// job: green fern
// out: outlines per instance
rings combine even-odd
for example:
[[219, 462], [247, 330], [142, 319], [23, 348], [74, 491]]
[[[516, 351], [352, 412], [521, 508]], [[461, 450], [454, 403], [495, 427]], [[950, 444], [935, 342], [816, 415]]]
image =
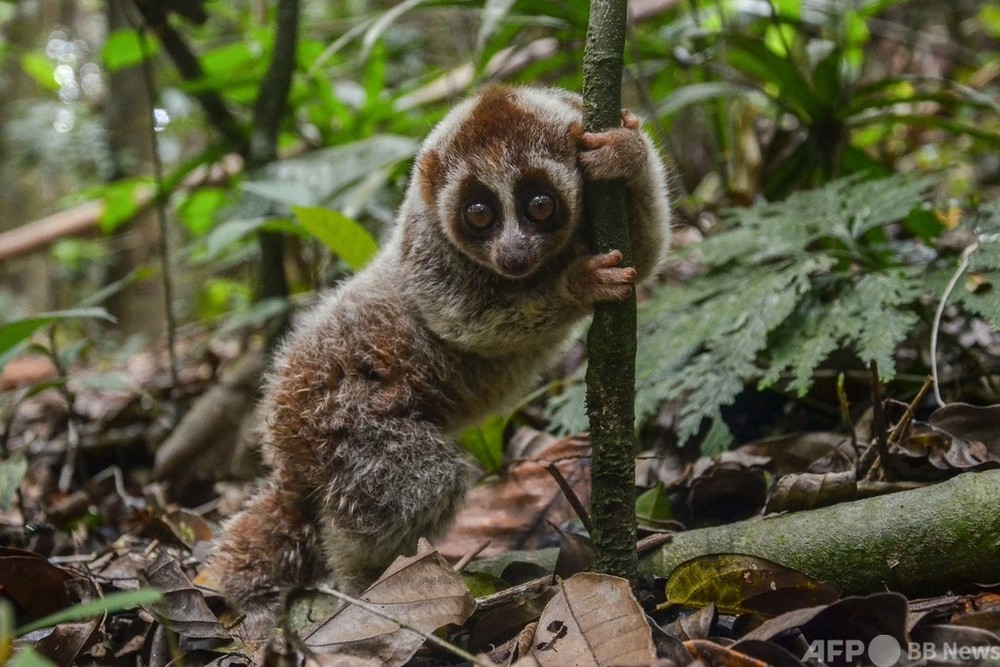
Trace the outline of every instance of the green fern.
[[[684, 255], [701, 263], [707, 270], [681, 287], [661, 287], [639, 311], [636, 412], [641, 424], [667, 400], [680, 402], [678, 432], [682, 442], [703, 431], [702, 448], [710, 452], [726, 446], [732, 438], [721, 419], [721, 410], [748, 386], [781, 387], [802, 396], [812, 388], [816, 370], [836, 350], [851, 350], [862, 362], [877, 361], [883, 381], [891, 381], [896, 374], [895, 351], [917, 328], [921, 307], [938, 302], [956, 266], [957, 255], [941, 256], [918, 240], [899, 242], [885, 229], [922, 206], [931, 180], [895, 176], [880, 180], [842, 179], [815, 191], [798, 193], [784, 200], [730, 213], [729, 230], [686, 250]], [[957, 289], [951, 300], [1000, 327], [1000, 204], [983, 208], [973, 221], [981, 245], [968, 264], [969, 288]], [[579, 378], [549, 404], [549, 415], [559, 429], [575, 431], [587, 428], [582, 406], [583, 388]]]

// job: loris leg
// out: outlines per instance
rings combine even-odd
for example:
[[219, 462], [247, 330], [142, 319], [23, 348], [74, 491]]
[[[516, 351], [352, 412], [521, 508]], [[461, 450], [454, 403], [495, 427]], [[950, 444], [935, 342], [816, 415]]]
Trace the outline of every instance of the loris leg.
[[358, 594], [369, 586], [398, 555], [413, 555], [420, 536], [433, 540], [443, 534], [453, 520], [471, 482], [473, 469], [468, 457], [434, 425], [417, 419], [372, 417], [358, 420], [357, 425], [337, 448], [337, 459], [332, 463], [339, 472], [321, 511], [322, 541], [334, 585], [346, 592]]
[[224, 538], [213, 553], [212, 567], [218, 574], [224, 597], [246, 615], [244, 627], [251, 637], [265, 636], [275, 626], [288, 592], [312, 582], [318, 577], [320, 568], [316, 527], [305, 510], [303, 500], [283, 489], [282, 483], [273, 479], [261, 489], [244, 510], [227, 524]]

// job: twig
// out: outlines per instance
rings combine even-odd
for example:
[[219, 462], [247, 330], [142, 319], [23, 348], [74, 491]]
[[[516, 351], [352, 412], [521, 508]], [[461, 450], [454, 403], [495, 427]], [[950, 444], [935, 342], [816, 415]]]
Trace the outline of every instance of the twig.
[[[57, 482], [58, 489], [63, 493], [67, 493], [71, 485], [73, 477], [76, 471], [76, 465], [80, 447], [79, 418], [75, 406], [75, 394], [65, 381], [54, 385], [66, 403], [67, 409], [67, 443], [64, 459]], [[68, 372], [59, 353], [58, 344], [56, 338], [56, 325], [53, 324], [48, 330], [48, 347], [45, 351], [56, 371], [57, 376], [65, 380], [68, 376]]]
[[902, 416], [897, 423], [888, 439], [888, 445], [898, 444], [902, 438], [902, 434], [905, 433], [914, 417], [916, 410], [934, 384], [933, 377], [927, 377], [917, 394], [911, 402], [906, 408]]
[[837, 375], [836, 391], [841, 420], [845, 427], [849, 429], [852, 448], [856, 457], [860, 459], [860, 451], [857, 440], [857, 430], [850, 414], [850, 405], [846, 394], [845, 385], [845, 376], [843, 372]]
[[[869, 364], [870, 371], [872, 410], [873, 410], [872, 425], [873, 435], [875, 436], [878, 454], [868, 470], [864, 474], [865, 479], [871, 479], [881, 467], [881, 463], [887, 456], [888, 452], [886, 420], [882, 402], [880, 382], [877, 363], [873, 358]], [[863, 470], [859, 469], [857, 473], [861, 474]]]
[[637, 554], [641, 555], [647, 553], [657, 548], [662, 545], [672, 542], [675, 534], [671, 533], [656, 533], [640, 539], [636, 545]]
[[[163, 291], [169, 371], [173, 392], [179, 391], [180, 387], [177, 352], [176, 329], [176, 319], [173, 307], [173, 281], [170, 263], [169, 240], [169, 225], [167, 219], [166, 200], [167, 194], [164, 182], [164, 171], [159, 149], [155, 117], [155, 79], [152, 67], [152, 60], [145, 29], [143, 25], [132, 25], [138, 37], [141, 54], [141, 67], [148, 104], [148, 127], [153, 174], [156, 185], [156, 193], [154, 197], [154, 210], [159, 231], [158, 249], [161, 265], [161, 284]], [[123, 5], [122, 11], [125, 16], [129, 15]]]
[[593, 536], [593, 527], [589, 513], [559, 470], [555, 463], [547, 462], [544, 467], [553, 478], [574, 510], [589, 535]]
[[316, 590], [347, 602], [377, 616], [397, 624], [401, 628], [415, 633], [442, 649], [479, 667], [493, 667], [472, 654], [431, 633], [416, 627], [404, 621], [390, 615], [368, 602], [341, 592], [329, 586], [319, 586]]
[[516, 600], [520, 597], [527, 594], [537, 592], [555, 584], [555, 575], [548, 575], [522, 583], [481, 598], [476, 598], [477, 608], [478, 611], [484, 611], [500, 607]]
[[454, 564], [453, 568], [456, 572], [460, 572], [481, 552], [490, 545], [491, 541], [489, 540], [485, 540], [471, 551], [462, 556], [459, 561]]
[[930, 343], [930, 357], [935, 400], [941, 408], [945, 405], [940, 393], [937, 357], [937, 344], [941, 321], [947, 302], [959, 279], [968, 267], [971, 256], [979, 247], [979, 241], [977, 240], [963, 250], [959, 264], [951, 277], [939, 302], [933, 321]]

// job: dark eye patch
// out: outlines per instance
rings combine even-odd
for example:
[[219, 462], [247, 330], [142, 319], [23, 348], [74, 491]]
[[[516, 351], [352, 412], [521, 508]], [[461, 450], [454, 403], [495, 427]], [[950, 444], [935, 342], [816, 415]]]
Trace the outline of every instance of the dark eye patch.
[[501, 208], [497, 197], [489, 188], [475, 180], [469, 180], [460, 190], [458, 210], [456, 214], [463, 230], [476, 236], [483, 236], [488, 234], [496, 227], [500, 217]]
[[564, 201], [545, 172], [541, 170], [529, 170], [524, 173], [515, 186], [515, 195], [522, 222], [542, 232], [553, 231], [563, 226], [566, 219], [566, 207]]

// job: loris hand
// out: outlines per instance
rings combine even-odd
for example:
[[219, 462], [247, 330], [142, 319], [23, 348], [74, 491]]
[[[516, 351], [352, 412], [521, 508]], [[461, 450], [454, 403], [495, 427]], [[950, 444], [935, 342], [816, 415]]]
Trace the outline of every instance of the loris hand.
[[620, 266], [623, 258], [621, 251], [613, 250], [607, 253], [580, 258], [567, 272], [568, 288], [578, 302], [589, 305], [599, 301], [611, 301], [627, 299], [632, 293], [637, 273], [635, 268]]
[[594, 181], [627, 181], [646, 178], [648, 144], [639, 130], [640, 122], [638, 118], [627, 111], [622, 110], [622, 127], [598, 133], [585, 132], [580, 136], [579, 143], [578, 163], [582, 169], [587, 180]]

